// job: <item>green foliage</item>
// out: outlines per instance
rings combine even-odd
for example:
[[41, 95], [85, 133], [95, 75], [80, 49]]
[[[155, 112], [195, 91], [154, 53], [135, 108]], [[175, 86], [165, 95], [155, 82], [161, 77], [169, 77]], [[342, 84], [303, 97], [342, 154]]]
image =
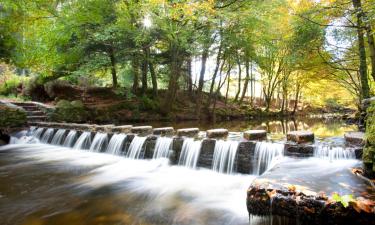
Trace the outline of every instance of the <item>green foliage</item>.
[[146, 96], [142, 96], [140, 99], [140, 109], [143, 110], [147, 110], [158, 111], [159, 107], [159, 102], [156, 100], [151, 99]]
[[345, 208], [349, 206], [349, 203], [355, 201], [355, 200], [351, 194], [349, 195], [345, 195], [341, 196], [337, 193], [334, 193], [332, 196], [332, 200], [333, 200], [338, 203], [341, 203]]
[[70, 102], [66, 100], [61, 100], [56, 104], [56, 108], [54, 112], [50, 115], [51, 119], [56, 120], [54, 121], [73, 122], [86, 122], [89, 117], [89, 112], [81, 101], [74, 101]]
[[[367, 110], [366, 125], [366, 135], [365, 133], [366, 141], [366, 145], [365, 145], [362, 158], [364, 163], [371, 166], [372, 167], [371, 165], [375, 166], [375, 115], [375, 102], [372, 102], [370, 106], [369, 106]], [[370, 169], [374, 170], [375, 171], [375, 167]]]

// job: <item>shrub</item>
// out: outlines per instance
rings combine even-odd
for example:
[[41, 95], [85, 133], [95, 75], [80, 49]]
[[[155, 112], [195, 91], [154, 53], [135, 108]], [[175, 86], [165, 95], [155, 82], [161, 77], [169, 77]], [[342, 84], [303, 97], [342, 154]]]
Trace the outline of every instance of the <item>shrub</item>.
[[81, 101], [74, 101], [70, 102], [66, 100], [61, 100], [56, 104], [56, 108], [55, 110], [50, 116], [53, 120], [57, 121], [70, 122], [86, 122], [89, 116], [89, 112]]
[[8, 128], [21, 127], [27, 124], [27, 116], [26, 111], [21, 108], [12, 106], [7, 104], [0, 104], [0, 128]]
[[146, 96], [142, 96], [140, 100], [140, 109], [145, 110], [151, 110], [155, 111], [159, 109], [159, 102], [155, 100], [153, 100], [149, 98]]
[[339, 100], [335, 98], [329, 98], [325, 100], [325, 107], [330, 110], [339, 110], [343, 108], [341, 104], [337, 101]]

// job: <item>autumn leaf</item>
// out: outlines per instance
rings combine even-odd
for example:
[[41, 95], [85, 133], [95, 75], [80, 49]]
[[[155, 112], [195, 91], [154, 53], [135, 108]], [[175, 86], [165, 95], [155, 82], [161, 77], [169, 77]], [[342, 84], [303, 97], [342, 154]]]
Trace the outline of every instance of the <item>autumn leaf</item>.
[[296, 192], [296, 187], [293, 185], [289, 185], [288, 188], [289, 191], [292, 192]]
[[268, 198], [274, 198], [272, 197], [276, 196], [277, 192], [276, 193], [276, 189], [271, 190], [273, 191], [266, 191], [268, 196], [270, 197]]
[[369, 200], [371, 199], [367, 199], [360, 197], [359, 196], [356, 200], [351, 202], [351, 204], [355, 210], [359, 213], [362, 211], [366, 212], [367, 213], [372, 213], [374, 211], [375, 201]]

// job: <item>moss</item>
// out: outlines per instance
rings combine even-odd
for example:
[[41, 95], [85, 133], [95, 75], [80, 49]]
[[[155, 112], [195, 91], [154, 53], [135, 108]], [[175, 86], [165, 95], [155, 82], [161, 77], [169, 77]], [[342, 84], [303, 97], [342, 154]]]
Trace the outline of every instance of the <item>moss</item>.
[[366, 126], [366, 133], [365, 137], [366, 139], [366, 144], [363, 153], [363, 158], [362, 156], [363, 161], [366, 166], [366, 168], [371, 168], [375, 173], [375, 121], [375, 102], [372, 102], [368, 108], [367, 107]]
[[57, 121], [72, 122], [86, 122], [89, 116], [89, 112], [81, 101], [74, 101], [70, 102], [66, 100], [61, 100], [57, 103], [55, 111], [51, 114], [52, 121], [53, 120]]
[[3, 128], [10, 128], [21, 127], [27, 124], [27, 115], [26, 111], [18, 107], [13, 107], [8, 105], [2, 104], [0, 106], [0, 127]]

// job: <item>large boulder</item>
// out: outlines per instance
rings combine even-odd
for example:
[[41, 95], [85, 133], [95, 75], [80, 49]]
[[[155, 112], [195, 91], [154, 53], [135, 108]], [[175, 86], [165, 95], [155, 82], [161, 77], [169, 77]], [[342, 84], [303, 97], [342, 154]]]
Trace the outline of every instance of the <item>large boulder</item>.
[[0, 129], [4, 129], [15, 128], [24, 127], [27, 123], [27, 114], [25, 110], [20, 107], [14, 105], [9, 103], [0, 103]]
[[81, 101], [74, 101], [70, 102], [66, 100], [61, 100], [57, 103], [55, 111], [50, 115], [51, 119], [55, 121], [66, 122], [86, 122], [89, 116], [89, 112]]

